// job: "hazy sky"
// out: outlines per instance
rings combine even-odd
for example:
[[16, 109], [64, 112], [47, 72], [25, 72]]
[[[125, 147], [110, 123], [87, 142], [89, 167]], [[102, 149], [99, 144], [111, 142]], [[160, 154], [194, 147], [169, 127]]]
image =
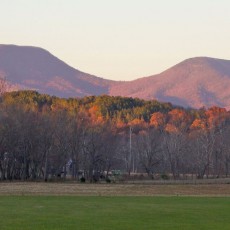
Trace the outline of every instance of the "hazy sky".
[[0, 0], [0, 44], [6, 44], [29, 45], [43, 47], [59, 58], [77, 69], [106, 78], [120, 80], [129, 80], [158, 73], [175, 64], [189, 57], [202, 56], [208, 56], [226, 59], [230, 59], [230, 0]]

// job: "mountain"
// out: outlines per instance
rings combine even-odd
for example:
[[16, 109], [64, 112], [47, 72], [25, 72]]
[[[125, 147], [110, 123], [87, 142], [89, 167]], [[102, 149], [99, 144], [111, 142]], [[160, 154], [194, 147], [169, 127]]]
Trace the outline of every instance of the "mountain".
[[144, 99], [155, 99], [165, 102], [170, 102], [176, 105], [187, 107], [199, 108], [203, 106], [209, 107], [214, 105], [230, 109], [230, 61], [206, 57], [198, 57], [188, 59], [178, 64], [159, 74], [127, 82], [123, 81], [114, 81], [108, 80], [85, 73], [73, 68], [43, 49], [34, 47], [9, 45], [0, 45], [0, 76], [4, 77], [15, 87], [22, 89], [33, 89], [39, 92], [62, 97], [81, 97], [89, 95], [97, 95], [106, 94], [116, 96], [136, 97]]
[[0, 76], [5, 77], [10, 84], [14, 86], [14, 88], [27, 89], [33, 89], [38, 91], [41, 93], [45, 93], [62, 97], [80, 97], [88, 95], [99, 95], [108, 93], [108, 88], [114, 82], [109, 80], [108, 80], [84, 73], [71, 67], [45, 50], [40, 48], [26, 46], [4, 45], [0, 45]]
[[116, 95], [133, 97], [137, 97], [145, 99], [155, 99], [168, 102], [186, 107], [199, 108], [203, 106], [210, 107], [215, 105], [220, 107], [224, 107], [230, 110], [230, 61], [205, 57], [199, 57], [186, 60], [157, 75], [138, 79], [133, 81], [120, 84], [111, 88], [110, 93], [112, 95]]

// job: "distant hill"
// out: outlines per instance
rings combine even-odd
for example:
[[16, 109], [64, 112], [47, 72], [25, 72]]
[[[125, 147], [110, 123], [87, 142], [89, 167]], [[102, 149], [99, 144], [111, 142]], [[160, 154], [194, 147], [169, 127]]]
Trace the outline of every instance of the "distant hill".
[[41, 93], [45, 93], [62, 97], [80, 97], [88, 95], [99, 95], [108, 93], [108, 86], [114, 81], [107, 80], [88, 74], [82, 72], [71, 67], [45, 50], [40, 48], [26, 46], [4, 45], [0, 45], [0, 75], [5, 77], [15, 87], [22, 89], [33, 89], [38, 91]]
[[205, 57], [199, 57], [186, 60], [157, 75], [138, 79], [133, 81], [120, 84], [111, 88], [110, 93], [112, 95], [117, 95], [142, 98], [145, 99], [151, 99], [153, 98], [161, 101], [165, 101], [186, 107], [190, 107], [199, 108], [203, 106], [209, 107], [214, 105], [230, 109], [230, 61]]
[[89, 95], [98, 95], [105, 94], [117, 96], [137, 97], [144, 99], [156, 99], [160, 101], [167, 102], [186, 107], [190, 107], [199, 108], [203, 106], [209, 107], [214, 105], [230, 109], [230, 61], [205, 57], [199, 57], [188, 59], [178, 64], [159, 74], [148, 77], [140, 78], [136, 80], [127, 82], [121, 81], [114, 81], [108, 80], [85, 73], [71, 67], [45, 50], [40, 48], [26, 46], [4, 45], [0, 45], [0, 76], [4, 76], [13, 86], [22, 89], [33, 89], [39, 92], [62, 97], [81, 97]]

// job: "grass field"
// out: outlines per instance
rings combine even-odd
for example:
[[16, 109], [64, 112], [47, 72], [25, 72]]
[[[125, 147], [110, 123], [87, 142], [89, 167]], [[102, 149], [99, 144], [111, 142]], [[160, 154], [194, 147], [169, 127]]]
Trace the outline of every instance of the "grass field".
[[14, 182], [12, 183], [0, 183], [0, 230], [32, 229], [57, 230], [61, 229], [94, 230], [100, 229], [101, 230], [130, 230], [175, 229], [179, 230], [188, 229], [192, 229], [225, 230], [230, 229], [230, 184], [200, 184], [196, 185], [186, 184], [164, 184], [160, 185], [152, 184], [87, 184], [72, 183]]
[[88, 229], [97, 230], [108, 230], [112, 229], [119, 230], [124, 230], [173, 229], [193, 229], [224, 230], [230, 229], [230, 198], [224, 197], [215, 198], [193, 197], [122, 197], [63, 196], [0, 196], [0, 230], [10, 229], [14, 230], [21, 229], [25, 230], [28, 229], [73, 229], [84, 230]]

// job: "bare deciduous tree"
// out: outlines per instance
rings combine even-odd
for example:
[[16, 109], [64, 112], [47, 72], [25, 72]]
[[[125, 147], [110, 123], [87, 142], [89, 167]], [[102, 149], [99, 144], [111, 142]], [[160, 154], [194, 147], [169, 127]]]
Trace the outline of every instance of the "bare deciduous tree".
[[144, 169], [148, 176], [154, 179], [154, 173], [156, 173], [156, 169], [162, 160], [162, 134], [161, 132], [154, 129], [150, 129], [145, 132], [138, 135], [136, 142], [136, 149], [138, 153], [138, 156], [139, 162]]
[[163, 148], [164, 155], [164, 159], [168, 162], [169, 168], [169, 172], [171, 172], [173, 176], [174, 179], [178, 179], [179, 178], [181, 173], [183, 173], [184, 163], [184, 155], [186, 152], [186, 137], [184, 133], [182, 135], [182, 132], [174, 132], [170, 133], [164, 133]]

